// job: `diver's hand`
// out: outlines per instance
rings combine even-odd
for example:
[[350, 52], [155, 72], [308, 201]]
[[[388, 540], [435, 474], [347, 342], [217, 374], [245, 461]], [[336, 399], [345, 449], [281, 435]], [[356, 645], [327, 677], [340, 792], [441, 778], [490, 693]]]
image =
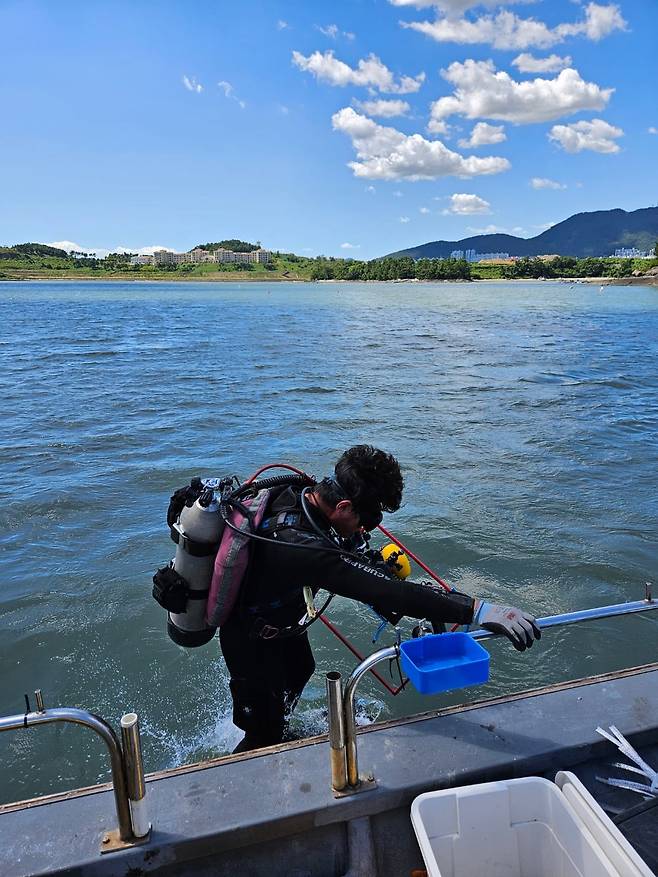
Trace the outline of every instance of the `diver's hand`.
[[491, 603], [476, 599], [473, 621], [482, 627], [495, 633], [505, 635], [512, 643], [517, 650], [522, 651], [532, 646], [533, 642], [541, 638], [541, 632], [534, 617], [528, 613], [518, 608]]

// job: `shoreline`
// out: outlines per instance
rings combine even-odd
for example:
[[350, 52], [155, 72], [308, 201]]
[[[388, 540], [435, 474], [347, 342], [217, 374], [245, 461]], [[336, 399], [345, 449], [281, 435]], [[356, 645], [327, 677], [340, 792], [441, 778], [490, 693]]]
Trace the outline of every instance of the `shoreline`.
[[176, 277], [142, 278], [130, 276], [91, 277], [42, 275], [25, 277], [0, 277], [0, 284], [21, 283], [41, 283], [45, 282], [58, 283], [138, 283], [145, 284], [212, 283], [266, 284], [279, 283], [338, 284], [408, 284], [495, 283], [537, 285], [547, 283], [578, 284], [608, 286], [651, 286], [658, 287], [658, 275], [651, 276], [612, 278], [614, 277], [563, 277], [539, 279], [535, 278], [486, 278], [442, 280], [419, 280], [415, 278], [390, 280], [313, 280], [295, 277], [219, 277]]

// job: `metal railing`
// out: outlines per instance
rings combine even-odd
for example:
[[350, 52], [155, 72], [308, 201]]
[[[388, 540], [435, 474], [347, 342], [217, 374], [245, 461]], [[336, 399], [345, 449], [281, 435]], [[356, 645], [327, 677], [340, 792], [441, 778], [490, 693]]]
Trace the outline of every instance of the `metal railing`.
[[122, 719], [123, 750], [113, 729], [104, 719], [81, 709], [62, 707], [45, 710], [41, 690], [36, 690], [35, 694], [37, 711], [29, 711], [29, 702], [26, 695], [26, 713], [0, 717], [0, 731], [19, 730], [42, 725], [60, 722], [77, 724], [91, 729], [103, 740], [109, 752], [115, 805], [119, 829], [105, 833], [101, 843], [101, 852], [108, 852], [143, 842], [148, 836], [150, 825], [146, 817], [144, 799], [145, 794], [144, 773], [140, 743], [138, 717], [134, 713], [125, 715]]
[[[340, 673], [334, 672], [327, 674], [327, 688], [332, 787], [333, 791], [342, 795], [357, 792], [363, 787], [364, 779], [359, 775], [355, 710], [356, 689], [363, 676], [377, 664], [386, 660], [397, 659], [400, 655], [399, 643], [373, 653], [354, 669], [343, 688]], [[536, 623], [541, 630], [587, 621], [634, 614], [658, 609], [658, 601], [652, 599], [651, 586], [647, 583], [645, 600], [624, 603], [539, 618]], [[474, 639], [481, 640], [500, 635], [484, 629], [479, 629], [470, 633]]]

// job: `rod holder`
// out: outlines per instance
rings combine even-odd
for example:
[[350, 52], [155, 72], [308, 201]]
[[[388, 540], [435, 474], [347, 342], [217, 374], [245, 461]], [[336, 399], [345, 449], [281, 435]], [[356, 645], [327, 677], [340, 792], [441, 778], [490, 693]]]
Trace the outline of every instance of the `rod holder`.
[[127, 713], [122, 716], [121, 723], [122, 746], [133, 834], [138, 838], [142, 838], [148, 835], [151, 827], [148, 817], [146, 798], [146, 788], [141, 747], [139, 720], [136, 713]]
[[347, 773], [345, 743], [345, 728], [341, 674], [333, 671], [326, 674], [326, 685], [328, 705], [329, 736], [332, 786], [333, 790], [339, 792], [344, 790], [347, 785]]

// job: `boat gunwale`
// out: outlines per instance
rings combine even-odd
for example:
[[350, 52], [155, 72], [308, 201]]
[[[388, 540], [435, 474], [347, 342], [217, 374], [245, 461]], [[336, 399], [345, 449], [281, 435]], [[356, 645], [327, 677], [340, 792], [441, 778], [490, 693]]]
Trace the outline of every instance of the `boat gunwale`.
[[[359, 727], [357, 731], [358, 735], [371, 733], [490, 706], [508, 703], [557, 692], [652, 672], [658, 670], [658, 661], [632, 667], [555, 683], [514, 693], [441, 708]], [[235, 755], [231, 754], [149, 773], [144, 777], [147, 783], [156, 782], [170, 778], [269, 755], [278, 752], [287, 751], [328, 742], [328, 733], [305, 738]], [[107, 782], [0, 805], [0, 815], [106, 792], [112, 790], [112, 782]]]

